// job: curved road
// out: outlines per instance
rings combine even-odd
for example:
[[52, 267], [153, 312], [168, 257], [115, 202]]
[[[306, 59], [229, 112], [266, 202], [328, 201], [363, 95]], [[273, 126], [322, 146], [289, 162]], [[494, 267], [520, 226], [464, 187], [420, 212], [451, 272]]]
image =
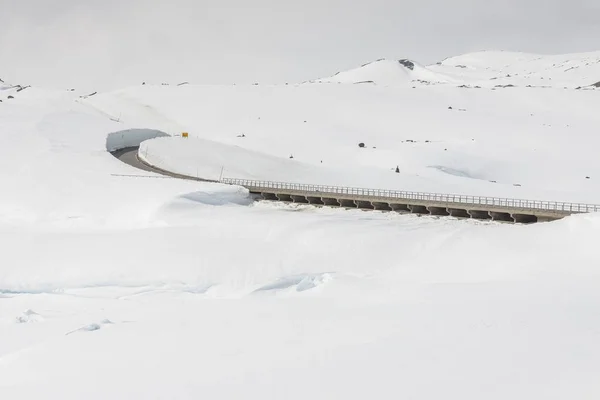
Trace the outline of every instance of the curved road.
[[121, 161], [138, 169], [159, 174], [165, 176], [174, 178], [198, 181], [207, 182], [216, 182], [218, 181], [204, 179], [170, 172], [153, 166], [139, 159], [138, 154], [139, 145], [135, 147], [128, 147], [111, 152], [112, 155]]

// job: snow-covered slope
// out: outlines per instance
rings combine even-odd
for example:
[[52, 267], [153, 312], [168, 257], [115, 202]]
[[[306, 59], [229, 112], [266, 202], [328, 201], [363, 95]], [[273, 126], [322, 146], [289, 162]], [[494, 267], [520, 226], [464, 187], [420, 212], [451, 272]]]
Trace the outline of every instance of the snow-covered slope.
[[[593, 133], [600, 120], [597, 110], [598, 95], [597, 91], [535, 88], [470, 89], [452, 85], [427, 85], [407, 89], [393, 86], [308, 84], [293, 86], [142, 86], [96, 96], [80, 101], [92, 109], [134, 126], [152, 126], [174, 134], [186, 132], [204, 142], [174, 138], [173, 143], [149, 144], [146, 153], [158, 163], [169, 160], [164, 166], [186, 174], [195, 175], [206, 167], [212, 179], [223, 169], [226, 177], [268, 179], [419, 191], [593, 203], [600, 203], [600, 166], [596, 161], [596, 149], [600, 139]], [[244, 149], [253, 152], [246, 161], [239, 153]], [[262, 153], [268, 162], [259, 162]], [[393, 173], [397, 165], [401, 174]], [[217, 158], [206, 153], [217, 153]]]
[[[387, 63], [359, 72], [376, 83], [355, 85], [353, 74], [342, 75], [348, 84], [311, 83], [282, 86], [143, 86], [95, 95], [35, 88], [2, 90], [15, 98], [0, 103], [0, 398], [125, 399], [137, 398], [360, 399], [369, 398], [460, 399], [596, 399], [600, 393], [598, 376], [600, 320], [596, 316], [600, 304], [597, 238], [600, 222], [598, 215], [578, 215], [552, 223], [524, 226], [386, 213], [252, 202], [244, 188], [164, 178], [123, 164], [107, 152], [127, 132], [149, 134], [154, 130], [174, 135], [142, 142], [140, 156], [169, 169], [215, 179], [224, 166], [224, 176], [548, 199], [600, 202], [600, 172], [597, 161], [598, 90], [574, 90], [593, 73], [572, 76], [568, 86], [499, 88], [465, 83], [490, 81], [494, 74], [505, 74], [498, 61], [488, 68], [465, 58], [465, 69], [448, 60], [426, 70], [449, 79], [435, 84], [414, 81], [417, 70]], [[190, 139], [175, 136], [189, 131]]]
[[451, 73], [462, 78], [471, 79], [475, 77], [493, 81], [497, 85], [512, 84], [516, 86], [540, 86], [560, 88], [568, 88], [587, 87], [600, 81], [600, 52], [551, 56], [509, 52], [499, 52], [489, 51], [463, 55], [447, 59], [436, 66], [430, 66], [432, 70], [442, 72]]
[[551, 56], [522, 53], [493, 51], [484, 51], [450, 58], [434, 65], [424, 66], [412, 60], [391, 60], [381, 59], [352, 70], [338, 73], [329, 78], [319, 79], [314, 82], [323, 83], [344, 83], [404, 86], [446, 84], [460, 86], [492, 88], [517, 86], [521, 87], [588, 88], [600, 81], [600, 52]]
[[429, 84], [434, 83], [447, 83], [452, 82], [452, 79], [439, 73], [432, 72], [427, 68], [411, 60], [391, 60], [381, 59], [352, 70], [338, 73], [329, 78], [316, 80], [316, 82], [323, 83], [333, 83], [376, 84], [400, 86], [406, 86], [411, 85], [416, 81]]

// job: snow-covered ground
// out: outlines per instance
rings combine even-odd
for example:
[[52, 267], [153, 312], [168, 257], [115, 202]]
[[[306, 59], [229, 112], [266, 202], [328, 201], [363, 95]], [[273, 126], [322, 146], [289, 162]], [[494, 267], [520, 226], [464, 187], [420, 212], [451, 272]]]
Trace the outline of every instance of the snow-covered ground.
[[[95, 95], [2, 85], [0, 98], [0, 399], [56, 398], [67, 399], [195, 398], [326, 399], [336, 398], [595, 399], [600, 395], [600, 352], [598, 214], [578, 215], [557, 222], [525, 226], [375, 212], [253, 202], [243, 188], [165, 178], [124, 165], [107, 152], [107, 135], [134, 128], [153, 129], [175, 135], [189, 131], [190, 138], [158, 138], [141, 143], [140, 156], [166, 169], [211, 179], [220, 175], [263, 179], [600, 203], [600, 168], [596, 159], [599, 94], [591, 85], [600, 80], [599, 53], [547, 57], [488, 52], [456, 57], [435, 66], [408, 66], [393, 61], [314, 82], [276, 86], [141, 86]], [[517, 86], [497, 89], [491, 78], [503, 75], [502, 83]], [[561, 82], [526, 87], [524, 75], [528, 81]], [[354, 75], [372, 83], [354, 84]]]

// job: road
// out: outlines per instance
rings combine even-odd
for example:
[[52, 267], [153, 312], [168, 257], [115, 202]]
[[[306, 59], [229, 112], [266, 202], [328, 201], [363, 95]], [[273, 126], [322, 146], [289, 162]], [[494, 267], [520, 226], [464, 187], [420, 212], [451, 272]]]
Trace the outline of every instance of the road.
[[170, 172], [150, 165], [142, 161], [138, 157], [138, 151], [139, 147], [135, 147], [130, 147], [121, 149], [111, 152], [112, 155], [121, 161], [138, 169], [174, 178], [198, 181], [207, 182], [217, 182], [215, 181]]
[[[395, 211], [444, 216], [453, 216], [461, 218], [487, 219], [510, 222], [522, 222], [526, 223], [556, 220], [575, 213], [600, 212], [600, 205], [576, 204], [558, 202], [538, 201], [441, 194], [406, 192], [385, 190], [337, 187], [234, 179], [223, 179], [221, 183], [236, 185], [247, 188], [251, 193], [260, 194], [265, 200], [270, 200], [365, 209]], [[111, 152], [117, 159], [138, 169], [174, 178], [206, 182], [219, 182], [170, 172], [150, 165], [138, 159], [138, 147], [130, 147]]]

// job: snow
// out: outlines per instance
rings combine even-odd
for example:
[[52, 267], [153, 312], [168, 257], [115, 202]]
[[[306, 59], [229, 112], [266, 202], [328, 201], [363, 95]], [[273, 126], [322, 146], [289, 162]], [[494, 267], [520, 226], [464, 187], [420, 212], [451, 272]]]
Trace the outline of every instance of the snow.
[[[520, 225], [253, 201], [244, 188], [166, 178], [122, 164], [106, 150], [141, 144], [139, 156], [162, 168], [205, 178], [248, 178], [600, 203], [596, 128], [599, 122], [597, 90], [575, 90], [593, 75], [593, 54], [539, 57], [486, 52], [445, 60], [441, 66], [421, 67], [452, 79], [412, 82], [421, 66], [376, 77], [377, 63], [364, 77], [376, 84], [316, 83], [276, 86], [141, 86], [82, 98], [80, 93], [29, 88], [19, 92], [7, 88], [15, 97], [0, 104], [0, 399], [59, 397], [64, 399], [195, 398], [327, 399], [331, 398], [594, 399], [600, 394], [599, 359], [600, 254], [597, 249], [600, 214], [583, 214], [550, 223]], [[566, 87], [526, 87], [498, 88], [464, 88], [509, 70], [570, 83]], [[576, 73], [543, 69], [559, 61], [580, 67]]]

